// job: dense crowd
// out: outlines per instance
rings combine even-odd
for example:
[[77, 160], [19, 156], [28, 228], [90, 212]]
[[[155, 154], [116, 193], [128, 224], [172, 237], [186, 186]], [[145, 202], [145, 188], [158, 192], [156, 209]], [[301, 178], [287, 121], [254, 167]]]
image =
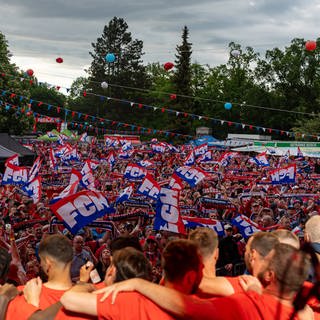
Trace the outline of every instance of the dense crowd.
[[[320, 162], [316, 158], [268, 155], [269, 166], [260, 166], [253, 160], [254, 153], [235, 154], [222, 164], [221, 158], [228, 151], [209, 147], [212, 157], [209, 162], [195, 159], [193, 166], [201, 169], [206, 177], [193, 187], [182, 179], [178, 202], [180, 214], [185, 221], [193, 217], [198, 224], [185, 224], [186, 232], [182, 234], [155, 227], [156, 201], [136, 193], [142, 179], [130, 181], [123, 176], [128, 164], [146, 162], [148, 172], [160, 186], [167, 186], [176, 169], [186, 165], [186, 158], [193, 147], [185, 145], [176, 150], [165, 148], [160, 152], [150, 147], [158, 141], [130, 147], [132, 153], [127, 157], [119, 157], [122, 144], [111, 146], [95, 143], [64, 142], [76, 148], [78, 158], [67, 161], [58, 156], [54, 167], [49, 153], [62, 147], [56, 142], [32, 141], [32, 148], [43, 160], [38, 175], [42, 178], [40, 200], [35, 203], [18, 185], [0, 185], [0, 274], [3, 285], [0, 289], [3, 319], [152, 319], [180, 318], [191, 319], [289, 319], [294, 310], [294, 302], [301, 305], [298, 319], [312, 319], [318, 317], [319, 305], [316, 292], [308, 305], [303, 299], [295, 299], [300, 288], [310, 289], [318, 280], [317, 268], [309, 267], [308, 259], [299, 248], [306, 243], [312, 243], [317, 262], [320, 239]], [[69, 184], [72, 168], [80, 172], [86, 160], [96, 161], [97, 167], [92, 171], [94, 190], [102, 192], [115, 211], [83, 227], [74, 234], [55, 215], [51, 208], [52, 202]], [[269, 171], [295, 163], [297, 170], [294, 184], [272, 184]], [[255, 230], [249, 234], [234, 223], [234, 218], [240, 215], [246, 218]], [[118, 201], [124, 189], [132, 185], [133, 191], [125, 201]], [[111, 153], [115, 155], [115, 161], [109, 161]], [[114, 304], [109, 300], [117, 295]], [[117, 294], [121, 291], [140, 291], [124, 293]], [[219, 222], [222, 230], [215, 229]], [[79, 184], [79, 190], [86, 188]]]

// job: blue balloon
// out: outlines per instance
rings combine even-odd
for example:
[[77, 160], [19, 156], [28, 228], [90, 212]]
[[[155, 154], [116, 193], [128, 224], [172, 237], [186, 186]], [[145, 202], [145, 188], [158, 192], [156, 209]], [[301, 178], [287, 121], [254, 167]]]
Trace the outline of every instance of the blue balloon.
[[110, 63], [114, 62], [116, 58], [114, 54], [112, 53], [108, 53], [105, 57], [106, 61], [109, 63]]
[[226, 102], [224, 106], [224, 107], [226, 110], [230, 110], [232, 108], [232, 104], [230, 102]]

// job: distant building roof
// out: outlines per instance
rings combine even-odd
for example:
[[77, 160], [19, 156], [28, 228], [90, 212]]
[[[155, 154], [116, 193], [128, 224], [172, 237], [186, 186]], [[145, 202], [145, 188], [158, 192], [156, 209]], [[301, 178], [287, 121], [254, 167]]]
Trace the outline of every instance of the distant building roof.
[[6, 151], [8, 155], [11, 152], [13, 153], [7, 157], [17, 153], [20, 157], [27, 156], [35, 156], [35, 153], [27, 148], [21, 145], [21, 144], [11, 137], [6, 133], [0, 133], [0, 146], [2, 147], [3, 153], [3, 155]]

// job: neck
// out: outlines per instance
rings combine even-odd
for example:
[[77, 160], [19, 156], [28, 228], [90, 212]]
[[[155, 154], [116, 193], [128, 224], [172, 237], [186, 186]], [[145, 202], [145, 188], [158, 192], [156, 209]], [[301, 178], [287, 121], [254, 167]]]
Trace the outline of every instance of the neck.
[[175, 289], [175, 290], [180, 292], [181, 293], [186, 294], [190, 294], [190, 292], [188, 292], [188, 291], [182, 284], [178, 282], [179, 283], [173, 283], [166, 280], [164, 282], [164, 286], [168, 288]]
[[285, 294], [280, 292], [279, 289], [271, 286], [267, 286], [269, 287], [264, 288], [263, 293], [268, 294], [272, 296], [282, 303], [286, 305], [292, 305], [292, 303], [294, 295], [292, 294]]
[[215, 278], [216, 276], [216, 261], [215, 261], [212, 259], [211, 259], [207, 261], [203, 261], [204, 265], [203, 272], [203, 276], [209, 278]]
[[57, 290], [67, 290], [72, 287], [72, 283], [70, 275], [70, 269], [71, 265], [70, 265], [58, 268], [51, 270], [50, 274], [48, 276], [48, 280], [44, 285], [49, 288]]

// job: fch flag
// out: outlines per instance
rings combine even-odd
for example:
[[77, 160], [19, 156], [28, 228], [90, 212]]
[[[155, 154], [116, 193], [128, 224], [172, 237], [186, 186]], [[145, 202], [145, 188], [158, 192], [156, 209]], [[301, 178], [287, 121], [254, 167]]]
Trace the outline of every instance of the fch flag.
[[130, 185], [123, 190], [123, 191], [116, 200], [116, 204], [121, 203], [128, 200], [133, 192], [133, 186], [132, 184]]
[[123, 177], [129, 180], [139, 180], [144, 178], [146, 174], [146, 169], [143, 168], [136, 164], [132, 163], [131, 163], [129, 164], [128, 164], [125, 170], [124, 175]]
[[266, 156], [266, 152], [264, 152], [259, 154], [255, 157], [253, 157], [253, 159], [258, 166], [270, 166], [269, 162]]
[[21, 187], [21, 190], [25, 192], [33, 200], [34, 204], [38, 203], [40, 201], [42, 192], [41, 185], [41, 178], [42, 177], [38, 176], [31, 181]]
[[186, 233], [182, 219], [180, 215], [179, 204], [179, 191], [175, 189], [170, 189], [161, 187], [160, 193], [156, 208], [156, 213], [154, 223], [154, 230], [164, 230], [176, 233], [184, 234]]
[[89, 190], [84, 190], [72, 195], [71, 195], [56, 202], [50, 206], [51, 209], [58, 218], [63, 222], [65, 226], [72, 234], [76, 234], [80, 229], [90, 223], [90, 222], [107, 214], [114, 212], [114, 208], [110, 207], [108, 201], [102, 193], [97, 191]]
[[150, 198], [154, 200], [157, 200], [159, 196], [160, 191], [160, 187], [158, 183], [154, 180], [150, 174], [147, 174], [138, 189], [137, 192]]
[[175, 172], [179, 177], [185, 181], [192, 187], [194, 187], [199, 183], [206, 177], [206, 173], [200, 169], [199, 168], [183, 166], [178, 168], [177, 168]]
[[195, 164], [195, 158], [194, 153], [192, 150], [188, 155], [184, 161], [184, 165], [187, 166], [191, 166]]
[[288, 166], [276, 169], [269, 172], [271, 179], [272, 184], [286, 184], [295, 183], [296, 177], [296, 163], [289, 165]]

